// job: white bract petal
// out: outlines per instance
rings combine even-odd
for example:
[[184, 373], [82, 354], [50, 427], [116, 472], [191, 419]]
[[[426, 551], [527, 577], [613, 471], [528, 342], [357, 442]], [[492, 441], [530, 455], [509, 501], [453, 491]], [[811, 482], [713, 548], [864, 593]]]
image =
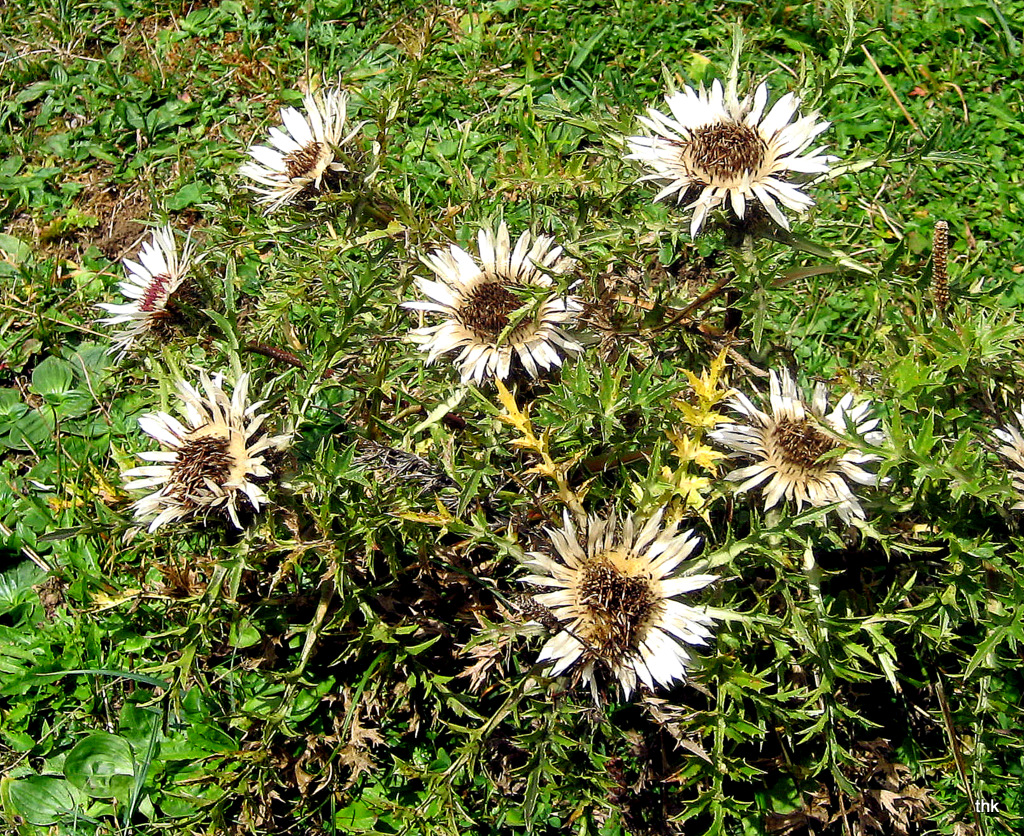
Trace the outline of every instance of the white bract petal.
[[726, 94], [720, 81], [715, 79], [709, 90], [686, 88], [665, 98], [671, 116], [651, 107], [638, 121], [649, 134], [625, 137], [630, 159], [639, 160], [649, 172], [638, 180], [657, 180], [661, 186], [654, 201], [673, 199], [691, 211], [690, 234], [696, 236], [711, 212], [722, 207], [741, 220], [749, 216], [749, 201], [757, 201], [774, 223], [786, 229], [790, 225], [780, 206], [800, 214], [814, 203], [801, 189], [809, 174], [826, 174], [836, 158], [822, 153], [823, 147], [807, 150], [815, 138], [830, 125], [815, 113], [798, 117], [799, 99], [788, 92], [764, 113], [768, 102], [767, 83], [760, 83], [753, 94], [740, 101]]
[[843, 397], [830, 414], [827, 410], [827, 393], [823, 384], [816, 385], [810, 404], [804, 402], [790, 373], [771, 370], [769, 378], [769, 403], [771, 414], [759, 411], [747, 397], [737, 392], [729, 404], [746, 422], [720, 423], [710, 434], [711, 440], [731, 451], [730, 457], [751, 462], [726, 474], [727, 480], [738, 483], [735, 492], [740, 494], [760, 487], [765, 510], [788, 500], [798, 512], [806, 505], [817, 507], [834, 506], [841, 519], [864, 518], [864, 510], [848, 483], [872, 487], [879, 485], [877, 476], [860, 466], [878, 460], [878, 456], [864, 452], [855, 445], [878, 445], [884, 440], [883, 434], [875, 430], [878, 424], [869, 403], [854, 407], [852, 393]]
[[524, 231], [513, 248], [507, 227], [502, 223], [497, 230], [481, 229], [477, 237], [477, 257], [454, 244], [421, 257], [422, 262], [436, 275], [436, 281], [418, 277], [416, 287], [431, 300], [402, 302], [404, 308], [447, 317], [442, 325], [414, 329], [408, 337], [427, 353], [427, 364], [450, 352], [459, 351], [455, 362], [463, 382], [479, 384], [490, 378], [507, 379], [515, 368], [534, 378], [563, 364], [563, 355], [581, 352], [583, 347], [559, 327], [574, 322], [582, 307], [580, 300], [534, 290], [551, 288], [552, 280], [548, 273], [560, 274], [571, 268], [572, 262], [561, 257], [562, 251], [550, 236], [533, 237]]
[[552, 554], [530, 553], [527, 568], [534, 572], [521, 580], [554, 591], [535, 593], [532, 598], [560, 624], [543, 648], [537, 661], [548, 664], [551, 677], [571, 671], [574, 679], [588, 683], [596, 700], [599, 693], [598, 674], [617, 682], [627, 700], [639, 682], [652, 690], [685, 680], [691, 658], [686, 645], [707, 645], [714, 617], [678, 601], [678, 597], [698, 591], [717, 580], [717, 575], [696, 574], [680, 566], [700, 542], [691, 531], [677, 533], [675, 523], [664, 527], [660, 510], [640, 528], [629, 515], [619, 526], [614, 513], [608, 518], [587, 517], [585, 530], [578, 532], [566, 511], [562, 528], [548, 529]]

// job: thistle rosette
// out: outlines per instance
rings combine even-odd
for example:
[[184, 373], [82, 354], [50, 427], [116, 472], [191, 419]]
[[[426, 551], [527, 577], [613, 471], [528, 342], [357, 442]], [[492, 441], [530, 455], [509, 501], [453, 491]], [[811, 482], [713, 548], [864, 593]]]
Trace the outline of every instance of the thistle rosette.
[[603, 669], [617, 680], [627, 700], [640, 682], [652, 690], [685, 680], [692, 660], [688, 647], [708, 645], [715, 618], [707, 610], [681, 602], [680, 596], [700, 590], [719, 578], [711, 574], [688, 574], [683, 565], [700, 543], [692, 531], [677, 532], [677, 523], [662, 526], [663, 510], [659, 510], [638, 531], [631, 514], [619, 526], [615, 513], [603, 520], [590, 515], [581, 534], [566, 511], [562, 527], [548, 530], [553, 553], [530, 552], [527, 567], [534, 572], [521, 580], [554, 590], [533, 595], [535, 601], [550, 611], [561, 627], [543, 646], [537, 661], [550, 664], [550, 675], [558, 676], [572, 669], [575, 677], [588, 683], [596, 703], [599, 694], [598, 673]]
[[140, 429], [159, 442], [163, 449], [137, 454], [146, 464], [123, 472], [126, 490], [151, 491], [134, 502], [136, 520], [149, 523], [148, 530], [152, 533], [163, 525], [218, 513], [225, 515], [237, 529], [243, 528], [240, 511], [258, 512], [268, 501], [264, 487], [275, 475], [267, 457], [289, 445], [290, 434], [269, 435], [262, 429], [267, 416], [259, 411], [265, 402], [248, 403], [249, 375], [239, 376], [230, 398], [225, 391], [223, 375], [210, 376], [200, 372], [201, 391], [182, 379], [177, 383], [178, 411], [184, 419], [184, 423], [166, 412], [157, 412], [139, 417]]
[[739, 391], [730, 400], [731, 408], [740, 415], [740, 421], [719, 423], [710, 434], [711, 439], [731, 451], [730, 458], [751, 460], [750, 464], [732, 471], [725, 478], [739, 483], [735, 491], [741, 493], [761, 487], [766, 512], [786, 498], [800, 511], [804, 506], [821, 507], [832, 505], [843, 520], [864, 519], [866, 513], [850, 485], [876, 487], [879, 483], [877, 475], [864, 468], [882, 457], [851, 445], [847, 439], [850, 430], [868, 445], [877, 446], [885, 439], [869, 400], [854, 406], [853, 393], [847, 393], [829, 413], [825, 386], [818, 382], [809, 405], [802, 398], [791, 375], [771, 370], [768, 413], [758, 408]]
[[825, 146], [809, 147], [831, 123], [819, 120], [818, 112], [798, 116], [799, 99], [791, 92], [783, 96], [765, 113], [768, 97], [767, 83], [759, 84], [753, 95], [740, 101], [716, 79], [708, 92], [702, 85], [697, 91], [688, 86], [665, 97], [670, 116], [653, 107], [637, 119], [651, 133], [625, 138], [631, 153], [625, 159], [638, 160], [651, 172], [639, 179], [664, 184], [655, 201], [672, 198], [693, 212], [689, 231], [695, 238], [710, 212], [725, 205], [742, 221], [751, 203], [759, 204], [773, 221], [786, 230], [790, 224], [780, 206], [803, 214], [814, 202], [799, 186], [807, 175], [825, 174], [837, 158], [823, 153]]

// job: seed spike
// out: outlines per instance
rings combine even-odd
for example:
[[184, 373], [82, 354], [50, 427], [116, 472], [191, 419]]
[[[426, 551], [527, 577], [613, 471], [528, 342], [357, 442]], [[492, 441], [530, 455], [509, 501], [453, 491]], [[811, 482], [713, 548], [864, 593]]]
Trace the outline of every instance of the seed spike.
[[932, 257], [933, 269], [932, 284], [934, 302], [937, 310], [944, 318], [947, 316], [950, 299], [947, 268], [948, 264], [948, 223], [944, 220], [935, 222], [933, 237], [933, 252]]

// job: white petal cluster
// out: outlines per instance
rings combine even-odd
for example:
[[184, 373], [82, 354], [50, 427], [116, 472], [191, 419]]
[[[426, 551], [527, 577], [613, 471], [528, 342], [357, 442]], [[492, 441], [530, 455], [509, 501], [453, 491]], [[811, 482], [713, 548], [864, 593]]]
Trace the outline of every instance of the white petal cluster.
[[281, 127], [270, 128], [269, 145], [253, 145], [248, 152], [253, 159], [239, 168], [240, 174], [255, 181], [248, 187], [260, 195], [257, 202], [265, 206], [265, 213], [269, 213], [294, 200], [304, 193], [319, 191], [326, 171], [345, 171], [344, 165], [336, 161], [337, 150], [352, 138], [345, 135], [347, 94], [339, 88], [330, 88], [306, 94], [303, 99], [305, 114], [291, 106], [280, 111]]
[[[424, 264], [432, 270], [438, 280], [418, 278], [415, 285], [429, 300], [404, 302], [401, 307], [443, 315], [443, 323], [412, 330], [410, 338], [428, 352], [428, 365], [446, 353], [461, 350], [455, 361], [464, 383], [492, 378], [507, 379], [516, 359], [530, 377], [537, 378], [543, 371], [561, 366], [564, 354], [580, 352], [583, 347], [561, 329], [574, 321], [582, 306], [575, 297], [541, 292], [553, 285], [552, 276], [565, 272], [571, 265], [551, 236], [539, 236], [532, 243], [529, 231], [522, 234], [513, 248], [506, 225], [502, 223], [496, 232], [483, 228], [478, 234], [478, 260], [455, 244], [423, 257]], [[512, 322], [526, 304], [513, 293], [534, 288], [541, 290], [540, 297], [518, 322]]]
[[1011, 423], [1000, 429], [993, 430], [993, 435], [999, 443], [996, 452], [1005, 459], [1011, 467], [1010, 473], [1013, 485], [1021, 499], [1012, 506], [1012, 510], [1024, 510], [1024, 437], [1021, 430], [1024, 425], [1024, 404], [1013, 414], [1016, 419], [1016, 424]]
[[120, 361], [139, 338], [152, 329], [161, 316], [165, 314], [169, 300], [181, 285], [194, 261], [191, 237], [187, 238], [181, 253], [178, 253], [173, 229], [168, 225], [154, 230], [151, 241], [144, 243], [136, 261], [126, 258], [123, 262], [127, 278], [119, 283], [119, 290], [129, 302], [122, 304], [101, 303], [96, 306], [112, 315], [97, 320], [102, 325], [126, 326], [112, 335], [113, 344], [109, 353], [116, 353]]
[[245, 373], [238, 379], [230, 399], [223, 388], [223, 375], [209, 376], [203, 371], [200, 376], [202, 392], [183, 380], [177, 382], [178, 410], [185, 423], [164, 411], [139, 417], [140, 428], [161, 444], [163, 450], [139, 453], [139, 458], [149, 463], [123, 472], [126, 489], [134, 491], [157, 489], [134, 502], [135, 518], [149, 522], [150, 533], [167, 523], [217, 511], [224, 511], [236, 528], [243, 528], [238, 515], [243, 500], [255, 512], [268, 500], [258, 480], [265, 480], [274, 474], [265, 464], [264, 453], [287, 446], [290, 435], [268, 436], [260, 432], [266, 416], [257, 413], [264, 401], [247, 404], [249, 377]]
[[627, 699], [640, 681], [651, 690], [685, 680], [691, 657], [686, 647], [708, 645], [714, 618], [706, 610], [681, 603], [679, 596], [699, 590], [718, 579], [710, 574], [687, 574], [681, 567], [700, 542], [691, 531], [677, 533], [677, 523], [662, 527], [663, 511], [659, 511], [637, 532], [631, 515], [626, 517], [619, 531], [615, 514], [606, 519], [588, 517], [584, 546], [567, 512], [561, 529], [548, 529], [554, 554], [530, 553], [527, 567], [534, 572], [522, 581], [554, 590], [534, 595], [535, 602], [549, 609], [562, 628], [543, 645], [538, 661], [551, 664], [550, 674], [556, 677], [577, 665], [576, 675], [588, 683], [598, 700], [597, 670], [602, 667], [616, 678]]
[[771, 370], [770, 374], [769, 413], [761, 411], [742, 393], [735, 393], [729, 404], [742, 417], [738, 423], [719, 423], [709, 437], [732, 451], [729, 457], [753, 460], [751, 464], [732, 471], [726, 478], [738, 483], [737, 494], [760, 486], [766, 511], [785, 499], [793, 503], [798, 511], [805, 505], [821, 507], [835, 504], [841, 519], [864, 518], [864, 511], [850, 485], [878, 486], [878, 476], [863, 468], [881, 457], [862, 451], [847, 442], [850, 431], [867, 445], [878, 446], [884, 439], [870, 401], [854, 406], [853, 393], [847, 393], [831, 412], [827, 412], [827, 394], [823, 383], [816, 384], [811, 404], [805, 404], [790, 373]]
[[655, 200], [675, 197], [677, 202], [689, 200], [685, 208], [693, 211], [689, 232], [695, 237], [710, 212], [726, 203], [739, 219], [744, 219], [749, 201], [757, 201], [777, 225], [789, 229], [789, 222], [779, 205], [801, 214], [814, 203], [797, 185], [803, 175], [825, 174], [836, 157], [823, 154], [825, 146], [810, 148], [815, 138], [830, 126], [815, 113], [797, 117], [798, 98], [791, 93], [784, 95], [765, 113], [768, 97], [767, 83], [759, 84], [753, 96], [740, 101], [725, 92], [720, 81], [715, 80], [709, 90], [688, 87], [665, 98], [671, 116], [653, 108], [638, 119], [651, 134], [626, 137], [631, 153], [626, 158], [640, 161], [652, 172], [639, 179], [665, 183]]

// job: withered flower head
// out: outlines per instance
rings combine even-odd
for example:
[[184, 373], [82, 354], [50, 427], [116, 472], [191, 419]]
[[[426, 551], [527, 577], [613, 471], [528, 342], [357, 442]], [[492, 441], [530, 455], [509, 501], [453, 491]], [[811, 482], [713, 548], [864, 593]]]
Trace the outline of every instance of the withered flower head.
[[99, 323], [106, 325], [128, 325], [112, 335], [113, 343], [109, 353], [116, 353], [119, 361], [140, 337], [157, 327], [161, 321], [169, 316], [168, 305], [185, 280], [189, 269], [195, 262], [191, 237], [186, 238], [182, 253], [178, 253], [174, 233], [170, 225], [153, 230], [151, 242], [144, 243], [138, 257], [138, 262], [125, 258], [123, 262], [128, 277], [118, 285], [121, 292], [130, 301], [124, 304], [101, 303], [96, 306], [112, 315], [99, 319]]

